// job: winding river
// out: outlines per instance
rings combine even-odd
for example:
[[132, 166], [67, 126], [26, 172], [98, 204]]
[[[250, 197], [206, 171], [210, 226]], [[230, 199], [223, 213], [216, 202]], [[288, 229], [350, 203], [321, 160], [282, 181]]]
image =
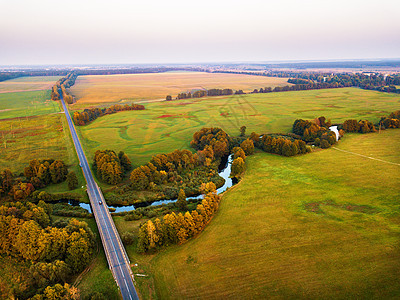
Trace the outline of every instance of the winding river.
[[[225, 159], [219, 167], [219, 176], [223, 177], [225, 181], [223, 186], [217, 189], [218, 194], [222, 193], [232, 186], [237, 183], [236, 179], [229, 178], [231, 171], [231, 164], [233, 159], [233, 155], [231, 155], [226, 159]], [[114, 208], [116, 212], [122, 212], [134, 210], [139, 207], [154, 206], [171, 203], [177, 201], [177, 199], [168, 199], [170, 200], [164, 199], [166, 200], [161, 200], [150, 203], [145, 202], [127, 206], [113, 206], [109, 205], [109, 208]], [[67, 203], [73, 206], [77, 206], [78, 205], [83, 208], [91, 212], [90, 204], [77, 202], [78, 201], [68, 201]], [[203, 198], [203, 195], [199, 195], [194, 197], [188, 197], [187, 200], [194, 199], [199, 199]]]

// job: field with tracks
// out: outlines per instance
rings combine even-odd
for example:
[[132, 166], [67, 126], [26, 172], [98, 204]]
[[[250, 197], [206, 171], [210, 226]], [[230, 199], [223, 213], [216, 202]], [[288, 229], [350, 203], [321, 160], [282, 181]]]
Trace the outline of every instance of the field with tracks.
[[391, 112], [400, 108], [400, 96], [396, 95], [352, 88], [258, 94], [179, 100], [168, 102], [147, 103], [145, 111], [133, 111], [121, 112], [99, 118], [89, 125], [76, 127], [81, 133], [83, 145], [89, 156], [99, 149], [113, 148], [118, 151], [122, 150], [126, 152], [136, 166], [147, 162], [154, 154], [169, 152], [177, 149], [188, 148], [194, 132], [205, 126], [215, 126], [220, 127], [233, 136], [238, 135], [240, 126], [245, 125], [249, 135], [253, 130], [259, 133], [290, 132], [294, 120], [298, 118], [311, 119], [322, 116], [332, 119], [332, 122], [342, 122], [348, 118], [366, 119], [377, 123], [381, 116], [386, 116]]
[[346, 135], [337, 147], [343, 150], [381, 159], [386, 162], [369, 159], [350, 153], [329, 149], [291, 158], [261, 153], [248, 158], [248, 168], [241, 183], [224, 194], [218, 213], [202, 234], [184, 245], [172, 247], [154, 256], [133, 256], [153, 277], [141, 281], [142, 291], [156, 290], [159, 299], [208, 299], [212, 298], [285, 299], [347, 299], [394, 298], [400, 294], [400, 284], [398, 277], [400, 270], [400, 213], [399, 202], [400, 188], [398, 181], [400, 174], [400, 135], [398, 130], [388, 130], [382, 133]]
[[110, 103], [121, 103], [144, 100], [165, 99], [166, 95], [171, 95], [174, 99], [178, 93], [190, 91], [194, 89], [229, 88], [236, 90], [241, 89], [248, 93], [256, 88], [282, 86], [291, 85], [287, 83], [287, 78], [279, 78], [232, 74], [207, 73], [197, 72], [167, 72], [164, 73], [113, 75], [79, 76], [75, 84], [70, 90], [72, 94], [77, 97], [78, 102], [70, 108], [77, 109], [95, 104]]
[[[0, 82], [0, 170], [4, 168], [10, 168], [14, 173], [19, 174], [32, 159], [45, 159], [49, 158], [62, 160], [72, 167], [76, 172], [83, 183], [83, 177], [80, 171], [65, 117], [61, 111], [59, 103], [51, 100], [51, 95], [50, 88], [60, 78], [56, 76], [44, 76], [42, 77], [23, 77]], [[59, 184], [47, 188], [52, 191], [58, 192], [67, 190], [66, 183]]]

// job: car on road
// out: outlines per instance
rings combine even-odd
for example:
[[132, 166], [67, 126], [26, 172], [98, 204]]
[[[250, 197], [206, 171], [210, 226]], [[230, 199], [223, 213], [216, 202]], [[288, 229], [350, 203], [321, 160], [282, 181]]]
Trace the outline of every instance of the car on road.
[[100, 204], [98, 205], [102, 205], [102, 201], [97, 202]]

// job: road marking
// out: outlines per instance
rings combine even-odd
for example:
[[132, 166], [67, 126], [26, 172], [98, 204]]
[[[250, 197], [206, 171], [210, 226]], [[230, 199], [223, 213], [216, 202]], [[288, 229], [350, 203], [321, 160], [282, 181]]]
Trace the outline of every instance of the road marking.
[[399, 163], [395, 163], [387, 161], [381, 159], [375, 158], [368, 156], [364, 155], [349, 151], [341, 149], [334, 147], [332, 147], [333, 149], [347, 153], [354, 155], [360, 156], [366, 158], [373, 160], [374, 160], [390, 164], [400, 166], [400, 164]]

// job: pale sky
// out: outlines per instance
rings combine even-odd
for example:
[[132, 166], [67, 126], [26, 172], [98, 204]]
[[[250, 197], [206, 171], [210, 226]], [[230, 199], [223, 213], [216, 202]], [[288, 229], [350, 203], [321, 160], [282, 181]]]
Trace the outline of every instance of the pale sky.
[[108, 0], [70, 0], [66, 1], [44, 0], [0, 0], [0, 65], [45, 64], [170, 63], [295, 60], [400, 58], [400, 0], [272, 0], [206, 0], [198, 1], [165, 0], [161, 1], [147, 0], [136, 1]]

